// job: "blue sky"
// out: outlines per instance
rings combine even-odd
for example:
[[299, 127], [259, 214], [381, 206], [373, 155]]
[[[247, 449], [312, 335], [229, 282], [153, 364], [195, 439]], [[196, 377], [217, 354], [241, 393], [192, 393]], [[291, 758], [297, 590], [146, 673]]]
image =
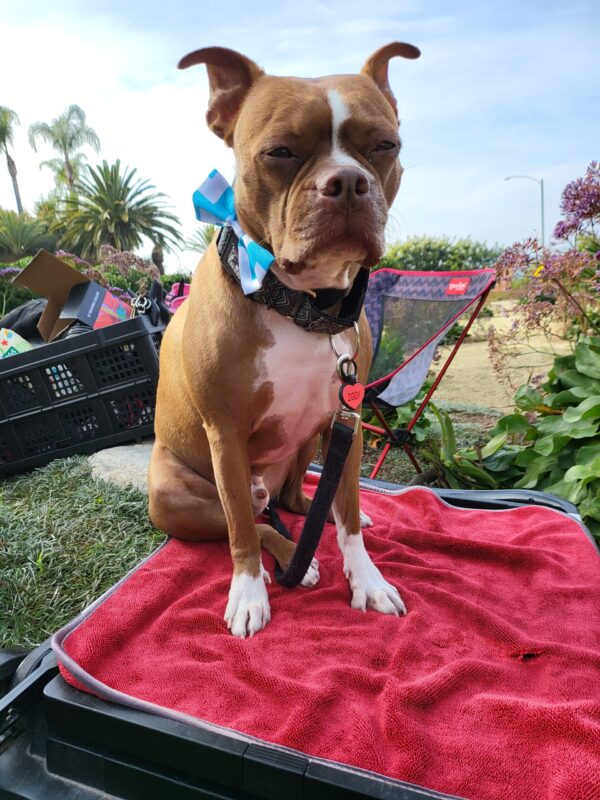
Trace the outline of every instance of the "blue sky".
[[[567, 181], [583, 173], [589, 160], [600, 158], [600, 3], [596, 2], [428, 2], [421, 0], [340, 1], [318, 0], [287, 5], [280, 2], [158, 2], [154, 0], [63, 2], [4, 0], [0, 31], [0, 104], [13, 108], [21, 118], [13, 149], [25, 206], [32, 209], [36, 197], [52, 188], [52, 176], [38, 164], [52, 155], [41, 147], [36, 155], [26, 141], [30, 122], [55, 118], [70, 102], [82, 105], [102, 144], [101, 158], [120, 159], [168, 194], [188, 234], [195, 228], [190, 194], [214, 166], [233, 177], [233, 157], [204, 126], [208, 82], [202, 66], [181, 73], [175, 66], [181, 56], [201, 46], [220, 45], [244, 51], [270, 73], [307, 76], [358, 71], [369, 54], [393, 39], [413, 43], [423, 51], [419, 61], [393, 60], [389, 71], [402, 120], [404, 179], [387, 231], [389, 242], [420, 234], [464, 236], [507, 244], [540, 231], [539, 187], [527, 180], [502, 181], [506, 175], [525, 174], [545, 180], [547, 238], [559, 214], [560, 191]], [[10, 178], [0, 163], [0, 206], [14, 208]], [[172, 255], [169, 267], [193, 266], [193, 254]]]

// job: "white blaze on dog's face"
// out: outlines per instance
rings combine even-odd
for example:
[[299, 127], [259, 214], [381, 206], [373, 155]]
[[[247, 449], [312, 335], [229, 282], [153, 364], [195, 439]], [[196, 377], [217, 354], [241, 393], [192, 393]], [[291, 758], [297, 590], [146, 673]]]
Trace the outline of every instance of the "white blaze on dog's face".
[[378, 50], [366, 63], [361, 74], [309, 79], [266, 76], [254, 63], [239, 54], [219, 48], [200, 50], [183, 59], [180, 66], [206, 62], [212, 90], [207, 118], [211, 128], [235, 149], [237, 172], [235, 184], [236, 210], [243, 229], [258, 242], [270, 245], [277, 259], [272, 268], [285, 283], [299, 289], [348, 288], [360, 267], [376, 265], [384, 252], [384, 231], [389, 208], [397, 192], [401, 178], [399, 126], [395, 101], [387, 79], [388, 61], [393, 56], [416, 58], [420, 51], [408, 44], [394, 43]]

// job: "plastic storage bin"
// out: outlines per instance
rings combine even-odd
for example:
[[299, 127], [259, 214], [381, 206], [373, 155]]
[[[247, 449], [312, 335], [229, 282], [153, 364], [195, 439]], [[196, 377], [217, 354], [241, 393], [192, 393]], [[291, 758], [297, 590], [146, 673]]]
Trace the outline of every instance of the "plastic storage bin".
[[153, 433], [159, 351], [164, 325], [153, 326], [144, 315], [123, 322], [39, 347], [31, 351], [0, 360], [0, 476], [37, 467], [57, 458], [80, 453], [89, 453]]

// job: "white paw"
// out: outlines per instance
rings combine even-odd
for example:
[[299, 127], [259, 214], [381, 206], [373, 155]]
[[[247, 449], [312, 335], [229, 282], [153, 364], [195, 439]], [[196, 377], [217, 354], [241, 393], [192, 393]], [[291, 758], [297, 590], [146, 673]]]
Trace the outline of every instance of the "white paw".
[[366, 514], [361, 511], [359, 511], [360, 517], [360, 526], [361, 528], [368, 527], [372, 527], [373, 523], [370, 517]]
[[368, 607], [385, 614], [395, 615], [406, 614], [406, 608], [396, 588], [387, 582], [372, 561], [365, 548], [361, 532], [350, 536], [341, 531], [338, 535], [338, 542], [344, 558], [344, 572], [349, 581], [352, 594], [351, 607], [365, 611]]
[[317, 559], [313, 558], [311, 564], [308, 569], [304, 577], [301, 582], [301, 585], [305, 587], [312, 587], [316, 585], [320, 579], [319, 566]]
[[247, 573], [234, 574], [231, 584], [228, 601], [225, 613], [225, 620], [229, 629], [234, 636], [243, 638], [250, 636], [264, 628], [270, 619], [270, 608], [265, 581], [270, 583], [270, 577], [261, 564], [261, 574], [257, 577], [253, 577]]

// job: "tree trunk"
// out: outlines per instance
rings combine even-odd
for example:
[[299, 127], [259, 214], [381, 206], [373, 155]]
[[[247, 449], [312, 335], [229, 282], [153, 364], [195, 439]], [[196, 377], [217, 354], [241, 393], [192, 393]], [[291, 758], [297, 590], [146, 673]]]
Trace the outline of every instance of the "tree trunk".
[[75, 182], [73, 170], [67, 153], [65, 150], [64, 154], [65, 166], [67, 177], [68, 185], [70, 190], [73, 191]]
[[159, 271], [160, 275], [164, 275], [164, 254], [161, 245], [155, 243], [151, 256], [152, 261]]
[[23, 213], [23, 208], [20, 195], [17, 178], [17, 171], [16, 166], [14, 161], [6, 150], [6, 154], [8, 170], [12, 180], [15, 197], [18, 211], [19, 215]]

